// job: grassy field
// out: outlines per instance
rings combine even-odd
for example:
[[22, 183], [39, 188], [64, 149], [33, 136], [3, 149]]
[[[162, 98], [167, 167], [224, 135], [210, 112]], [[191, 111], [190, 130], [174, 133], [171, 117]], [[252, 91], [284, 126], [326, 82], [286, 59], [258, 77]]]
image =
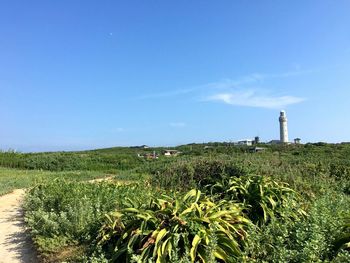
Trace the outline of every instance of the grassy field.
[[[350, 262], [350, 173], [350, 144], [326, 144], [322, 143], [302, 145], [276, 146], [261, 145], [267, 147], [264, 153], [249, 153], [249, 148], [238, 148], [228, 143], [187, 144], [176, 148], [183, 153], [179, 157], [148, 160], [137, 157], [137, 153], [162, 149], [113, 148], [84, 152], [28, 154], [2, 153], [2, 166], [28, 168], [24, 170], [0, 168], [0, 188], [2, 194], [16, 188], [30, 187], [25, 203], [26, 220], [43, 260], [49, 262], [202, 262], [216, 263], [229, 262]], [[110, 175], [111, 171], [115, 180], [94, 184], [83, 182], [91, 179]], [[33, 166], [45, 170], [32, 170]], [[85, 168], [77, 172], [74, 167]]]
[[35, 170], [27, 170], [13, 169], [0, 167], [0, 195], [8, 193], [15, 189], [32, 187], [39, 184], [44, 184], [52, 181], [58, 179], [64, 179], [72, 181], [81, 181], [88, 180], [110, 176], [102, 172], [80, 171], [56, 172], [45, 171]]

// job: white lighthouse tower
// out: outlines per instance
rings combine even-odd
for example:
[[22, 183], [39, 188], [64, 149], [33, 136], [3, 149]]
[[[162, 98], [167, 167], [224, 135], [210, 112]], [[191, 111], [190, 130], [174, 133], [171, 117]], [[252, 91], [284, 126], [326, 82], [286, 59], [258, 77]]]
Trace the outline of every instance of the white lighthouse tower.
[[287, 120], [286, 113], [283, 109], [280, 113], [279, 121], [280, 123], [280, 142], [283, 143], [287, 143], [289, 142], [288, 137], [288, 133]]

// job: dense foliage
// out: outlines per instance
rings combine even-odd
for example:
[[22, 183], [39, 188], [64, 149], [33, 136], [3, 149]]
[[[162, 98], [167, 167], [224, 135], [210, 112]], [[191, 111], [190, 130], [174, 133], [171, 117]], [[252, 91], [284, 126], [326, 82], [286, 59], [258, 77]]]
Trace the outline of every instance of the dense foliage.
[[132, 259], [142, 262], [200, 262], [216, 262], [216, 259], [225, 262], [234, 262], [242, 256], [240, 245], [247, 235], [244, 229], [249, 222], [243, 215], [241, 205], [223, 200], [216, 203], [212, 202], [209, 198], [202, 195], [200, 191], [193, 189], [182, 197], [173, 199], [172, 197], [164, 195], [160, 198], [152, 198], [146, 203], [139, 203], [139, 208], [130, 207], [119, 210], [108, 216], [108, 223], [104, 225], [100, 233], [100, 244], [107, 248], [112, 262], [128, 262]]
[[226, 178], [237, 177], [247, 174], [247, 169], [240, 165], [232, 158], [224, 160], [220, 158], [213, 159], [203, 158], [194, 158], [190, 159], [181, 159], [166, 165], [154, 165], [149, 169], [152, 174], [151, 183], [155, 186], [171, 189], [177, 188], [178, 189], [190, 189], [194, 187], [204, 188], [204, 186], [211, 185]]
[[255, 228], [250, 231], [250, 238], [246, 247], [246, 253], [250, 262], [346, 262], [350, 262], [350, 255], [345, 251], [340, 250], [338, 246], [340, 237], [343, 237], [344, 225], [342, 220], [344, 213], [348, 212], [350, 208], [350, 197], [343, 194], [328, 193], [314, 202], [308, 211], [308, 215], [305, 219], [293, 220], [278, 220], [274, 219], [271, 223], [260, 228]]
[[[95, 151], [63, 153], [22, 154], [8, 152], [0, 154], [1, 166], [51, 170], [91, 170], [106, 173], [114, 173], [125, 182], [138, 181], [137, 185], [117, 185], [113, 182], [96, 184], [72, 182], [74, 175], [86, 172], [56, 173], [33, 171], [29, 172], [7, 169], [12, 174], [21, 174], [17, 181], [31, 181], [38, 185], [29, 191], [25, 205], [27, 222], [37, 246], [43, 254], [50, 255], [45, 259], [49, 261], [51, 256], [73, 247], [79, 247], [80, 252], [51, 261], [92, 262], [350, 262], [349, 244], [350, 240], [349, 212], [350, 204], [350, 144], [331, 145], [322, 143], [305, 145], [269, 146], [261, 153], [250, 153], [248, 148], [238, 148], [228, 143], [194, 144], [177, 147], [183, 154], [172, 158], [161, 157], [156, 160], [148, 160], [137, 157], [139, 149], [117, 148]], [[68, 181], [52, 181], [56, 177], [64, 177]], [[0, 174], [0, 182], [7, 182], [6, 176]], [[92, 174], [88, 172], [85, 179], [91, 178]], [[28, 179], [37, 177], [40, 173], [40, 180]], [[142, 149], [146, 152], [155, 149]], [[24, 186], [33, 185], [25, 182]]]
[[286, 184], [277, 182], [266, 176], [252, 175], [245, 175], [240, 177], [233, 177], [225, 178], [212, 185], [206, 187], [210, 194], [214, 196], [215, 200], [231, 200], [239, 202], [243, 204], [245, 208], [245, 214], [256, 224], [262, 225], [275, 218], [287, 218], [296, 219], [306, 215], [299, 203], [301, 200], [296, 192], [289, 188]]
[[115, 153], [90, 151], [82, 152], [63, 152], [41, 153], [27, 153], [5, 152], [0, 152], [0, 166], [14, 168], [37, 170], [39, 169], [51, 171], [66, 171], [79, 170], [102, 171], [114, 172], [118, 170], [124, 170], [133, 168], [140, 165], [145, 161], [137, 156], [134, 151], [131, 151], [127, 149], [121, 149], [116, 155]]
[[134, 196], [143, 200], [147, 199], [150, 194], [146, 191], [141, 191], [141, 187], [137, 185], [117, 185], [106, 182], [97, 184], [82, 182], [70, 182], [59, 179], [50, 183], [35, 186], [29, 192], [24, 206], [26, 210], [26, 221], [31, 228], [37, 242], [45, 251], [58, 250], [62, 247], [69, 244], [82, 243], [89, 241], [94, 237], [101, 226], [105, 214], [115, 209], [131, 205], [131, 200]]

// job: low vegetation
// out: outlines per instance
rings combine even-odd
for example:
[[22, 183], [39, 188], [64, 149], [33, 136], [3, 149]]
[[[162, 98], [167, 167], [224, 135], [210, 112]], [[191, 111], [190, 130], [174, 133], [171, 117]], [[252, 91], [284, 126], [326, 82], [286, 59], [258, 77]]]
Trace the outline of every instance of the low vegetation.
[[66, 179], [72, 181], [83, 181], [90, 180], [98, 178], [102, 178], [108, 176], [107, 174], [99, 172], [81, 171], [72, 171], [54, 172], [38, 170], [24, 170], [4, 168], [0, 167], [0, 195], [8, 193], [15, 189], [26, 188], [34, 186], [38, 184], [44, 184], [45, 182], [49, 182], [57, 178]]
[[[249, 153], [248, 148], [236, 148], [229, 144], [213, 144], [206, 145], [190, 145], [178, 147], [182, 155], [170, 158], [161, 157], [155, 160], [148, 160], [137, 157], [138, 151], [151, 151], [155, 149], [142, 149], [114, 148], [96, 151], [72, 153], [57, 153], [37, 154], [26, 154], [18, 167], [14, 165], [20, 153], [2, 153], [2, 165], [7, 167], [36, 168], [53, 171], [0, 169], [0, 184], [3, 193], [17, 187], [30, 187], [24, 206], [27, 224], [44, 261], [55, 262], [209, 262], [350, 262], [349, 244], [350, 240], [349, 214], [350, 208], [350, 144], [331, 145], [323, 143], [291, 146], [267, 146], [264, 153]], [[60, 156], [74, 156], [72, 165], [59, 161], [53, 166], [47, 166], [51, 159]], [[114, 180], [92, 184], [84, 181], [111, 173]], [[29, 160], [36, 160], [33, 167], [22, 166]], [[93, 156], [95, 164], [87, 160]]]
[[137, 190], [141, 187], [130, 185], [125, 185], [121, 186], [107, 182], [97, 183], [67, 181], [62, 179], [58, 179], [44, 185], [37, 185], [30, 190], [26, 199], [24, 206], [26, 210], [26, 221], [31, 228], [34, 236], [34, 240], [37, 244], [40, 250], [45, 253], [58, 251], [62, 248], [70, 245], [83, 244], [90, 241], [101, 226], [105, 214], [117, 208], [120, 208], [128, 204], [128, 200], [136, 195], [141, 198], [141, 193], [147, 193]]

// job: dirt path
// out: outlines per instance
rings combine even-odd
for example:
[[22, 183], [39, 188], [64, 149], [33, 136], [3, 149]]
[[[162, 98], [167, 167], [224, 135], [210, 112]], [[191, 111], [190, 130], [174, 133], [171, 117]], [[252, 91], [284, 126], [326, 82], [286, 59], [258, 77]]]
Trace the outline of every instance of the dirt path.
[[15, 263], [19, 262], [24, 263], [31, 263], [38, 262], [33, 245], [25, 230], [25, 224], [23, 220], [23, 215], [21, 205], [25, 192], [23, 189], [18, 189], [9, 194], [0, 197], [0, 263]]

